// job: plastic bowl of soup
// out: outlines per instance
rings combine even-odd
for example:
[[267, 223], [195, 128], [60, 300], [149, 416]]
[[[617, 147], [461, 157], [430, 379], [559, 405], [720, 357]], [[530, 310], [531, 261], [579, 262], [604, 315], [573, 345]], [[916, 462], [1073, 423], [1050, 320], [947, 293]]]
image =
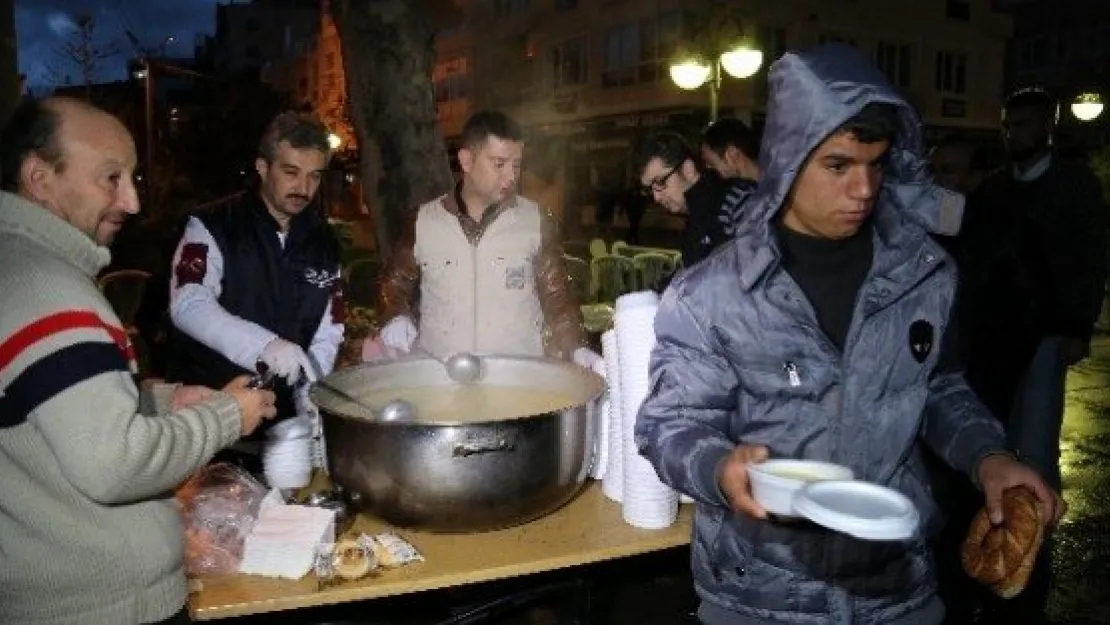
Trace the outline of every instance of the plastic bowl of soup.
[[855, 476], [851, 468], [822, 461], [785, 459], [772, 459], [760, 463], [747, 465], [753, 499], [767, 511], [778, 516], [791, 517], [796, 516], [793, 503], [795, 495], [807, 484], [816, 482], [852, 480]]

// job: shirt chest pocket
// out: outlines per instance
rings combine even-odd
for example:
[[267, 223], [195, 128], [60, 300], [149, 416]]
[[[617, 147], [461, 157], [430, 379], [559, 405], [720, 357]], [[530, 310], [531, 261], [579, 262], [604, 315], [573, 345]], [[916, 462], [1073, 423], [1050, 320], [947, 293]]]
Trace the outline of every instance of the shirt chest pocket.
[[523, 245], [507, 243], [490, 247], [479, 254], [480, 269], [484, 272], [488, 272], [492, 286], [512, 292], [532, 292], [534, 283], [533, 255], [531, 250]]
[[418, 259], [418, 264], [421, 276], [420, 284], [424, 304], [443, 304], [457, 301], [461, 293], [469, 292], [468, 288], [462, 288], [463, 282], [462, 270], [459, 259], [449, 254], [439, 254]]

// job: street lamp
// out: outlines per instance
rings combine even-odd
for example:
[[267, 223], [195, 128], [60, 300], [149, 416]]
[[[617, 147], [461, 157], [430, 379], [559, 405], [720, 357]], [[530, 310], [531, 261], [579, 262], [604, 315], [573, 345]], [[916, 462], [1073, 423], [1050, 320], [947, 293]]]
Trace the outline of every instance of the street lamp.
[[333, 132], [328, 134], [327, 140], [330, 148], [333, 152], [341, 146], [342, 142], [341, 138], [337, 134]]
[[154, 127], [153, 116], [154, 102], [153, 67], [148, 56], [144, 55], [140, 60], [141, 66], [133, 74], [136, 79], [143, 81], [144, 91], [145, 131], [145, 174], [146, 193], [144, 199], [149, 206], [152, 199], [152, 191], [151, 187], [153, 178], [153, 159]]
[[1090, 92], [1080, 94], [1071, 105], [1071, 110], [1074, 116], [1081, 121], [1087, 122], [1095, 119], [1101, 115], [1104, 105], [1099, 94]]
[[671, 79], [680, 88], [686, 90], [698, 89], [708, 81], [710, 92], [710, 122], [717, 121], [719, 93], [723, 76], [722, 70], [734, 78], [743, 79], [750, 77], [756, 73], [762, 65], [763, 53], [759, 50], [745, 44], [741, 44], [720, 54], [710, 62], [699, 56], [688, 56], [677, 59], [669, 68]]

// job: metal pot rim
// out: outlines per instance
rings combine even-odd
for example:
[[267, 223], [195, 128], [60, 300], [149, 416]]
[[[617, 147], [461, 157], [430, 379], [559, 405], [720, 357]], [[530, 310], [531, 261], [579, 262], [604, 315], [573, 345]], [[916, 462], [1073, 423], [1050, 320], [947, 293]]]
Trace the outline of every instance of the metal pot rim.
[[[478, 353], [485, 367], [487, 363], [497, 366], [504, 365], [511, 366], [514, 362], [527, 365], [550, 367], [553, 371], [561, 371], [567, 376], [578, 378], [586, 389], [576, 388], [567, 391], [574, 394], [574, 400], [562, 409], [503, 419], [428, 422], [424, 421], [386, 421], [367, 418], [329, 407], [329, 401], [321, 401], [321, 388], [314, 384], [309, 388], [309, 396], [318, 408], [332, 417], [374, 426], [439, 429], [447, 427], [486, 427], [523, 422], [534, 419], [544, 419], [596, 400], [605, 391], [605, 380], [596, 373], [568, 361], [536, 356], [488, 354]], [[334, 372], [325, 378], [332, 384], [343, 386], [346, 380], [361, 373], [382, 369], [388, 370], [408, 366], [421, 365], [430, 366], [432, 362], [443, 372], [443, 382], [439, 384], [428, 383], [424, 385], [449, 387], [458, 384], [447, 378], [441, 362], [432, 357], [420, 355], [407, 355], [392, 360], [366, 362]], [[365, 377], [373, 378], [373, 373], [363, 373]], [[532, 388], [544, 388], [544, 385], [533, 385]]]

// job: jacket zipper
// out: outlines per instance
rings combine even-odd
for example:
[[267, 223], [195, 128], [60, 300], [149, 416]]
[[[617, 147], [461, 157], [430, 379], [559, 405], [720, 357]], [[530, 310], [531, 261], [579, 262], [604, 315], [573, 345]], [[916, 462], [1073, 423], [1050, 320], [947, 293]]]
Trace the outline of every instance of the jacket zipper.
[[783, 365], [783, 370], [787, 375], [789, 383], [791, 387], [799, 387], [801, 384], [800, 376], [797, 365], [794, 361], [786, 361]]
[[[863, 325], [869, 317], [879, 313], [882, 309], [877, 308], [865, 316], [862, 307], [866, 305], [864, 290], [874, 277], [874, 265], [868, 273], [858, 294], [853, 313], [853, 321], [845, 340], [840, 362], [840, 382], [841, 390], [837, 397], [836, 416], [835, 422], [831, 426], [834, 432], [833, 445], [838, 444], [841, 434], [842, 413], [845, 404], [847, 365], [849, 352], [854, 346], [862, 330]], [[911, 285], [902, 290], [903, 294], [911, 291], [931, 277], [939, 269], [940, 263], [934, 258], [930, 268], [919, 276]], [[826, 562], [840, 561], [841, 550], [838, 544], [829, 542]], [[890, 292], [884, 295], [880, 293], [881, 298], [891, 297]]]

